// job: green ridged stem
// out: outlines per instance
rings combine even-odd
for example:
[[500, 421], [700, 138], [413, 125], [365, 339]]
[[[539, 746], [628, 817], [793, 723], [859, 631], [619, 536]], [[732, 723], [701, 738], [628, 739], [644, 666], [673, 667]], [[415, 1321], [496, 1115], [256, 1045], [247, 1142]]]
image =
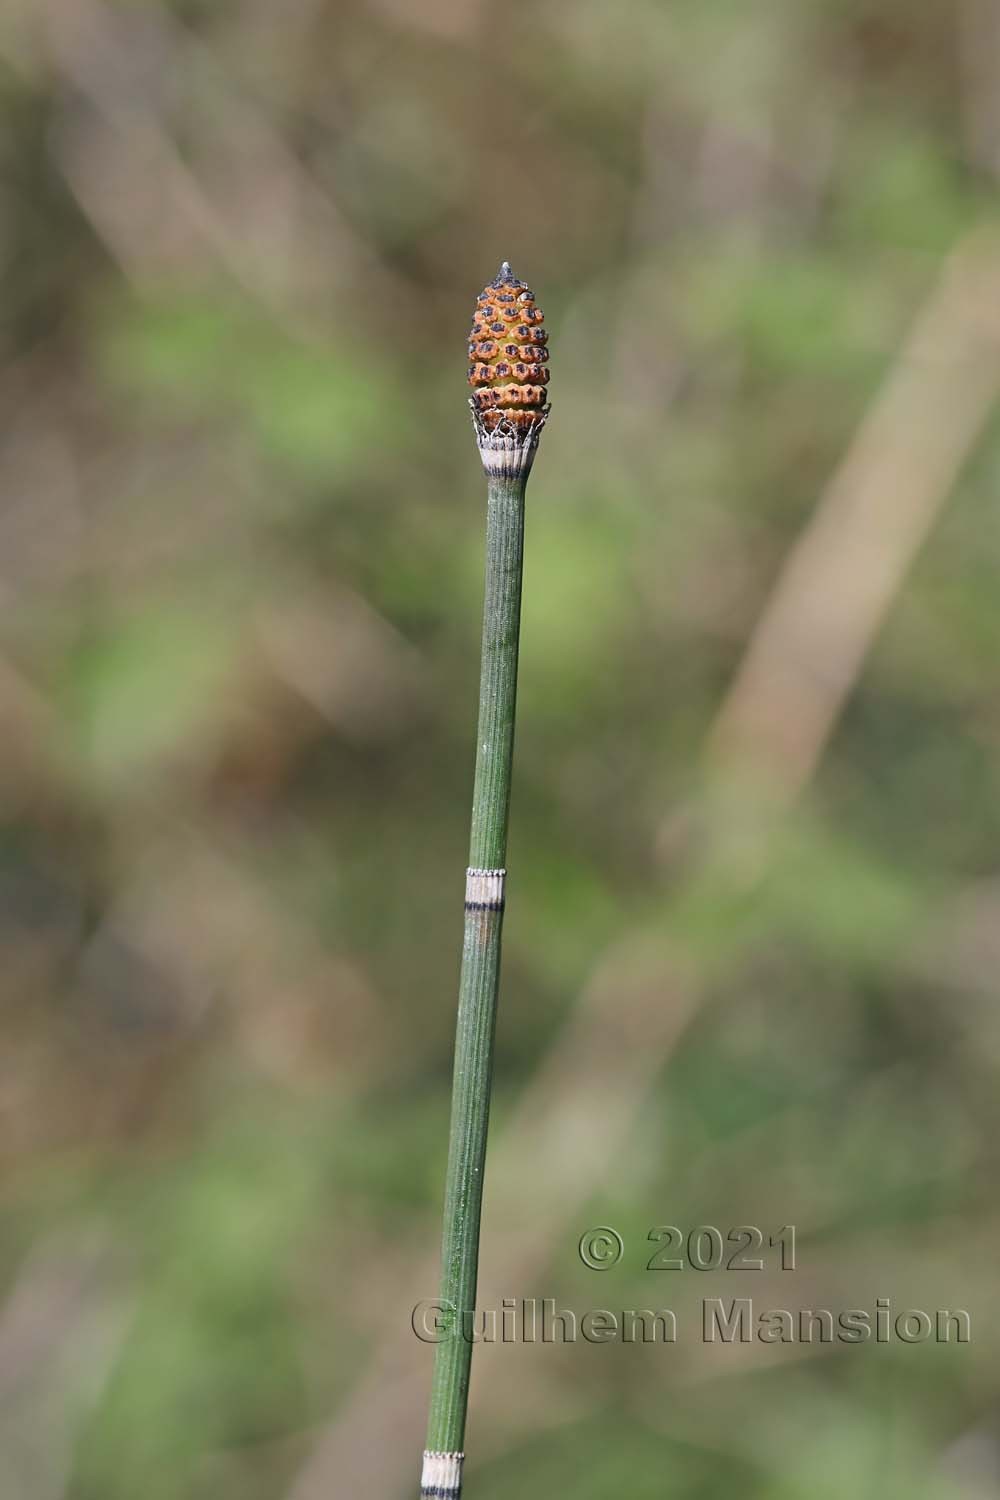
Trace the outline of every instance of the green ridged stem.
[[495, 869], [505, 866], [509, 814], [519, 641], [526, 475], [515, 478], [489, 477], [488, 488], [485, 587], [477, 751], [470, 844], [470, 868]]
[[[481, 1207], [492, 1076], [503, 910], [466, 909], [460, 982], [442, 1254], [441, 1305], [441, 1339], [435, 1350], [427, 1449], [452, 1454], [463, 1451], [472, 1349], [470, 1333], [476, 1298]], [[497, 870], [505, 866], [510, 796], [519, 637], [526, 474], [515, 477], [489, 477], [479, 718], [469, 864], [472, 869]]]

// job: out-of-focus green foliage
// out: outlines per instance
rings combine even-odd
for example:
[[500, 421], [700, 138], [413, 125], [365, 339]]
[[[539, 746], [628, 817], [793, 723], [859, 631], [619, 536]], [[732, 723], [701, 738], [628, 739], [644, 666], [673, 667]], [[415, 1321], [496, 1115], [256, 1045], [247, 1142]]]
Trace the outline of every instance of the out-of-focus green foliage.
[[[465, 339], [473, 295], [504, 256], [539, 292], [552, 333], [553, 411], [529, 490], [522, 662], [491, 1192], [483, 1241], [483, 1301], [539, 1296], [576, 1309], [674, 1306], [684, 1331], [675, 1346], [486, 1347], [476, 1353], [468, 1494], [845, 1500], [870, 1493], [949, 1500], [995, 1492], [997, 1379], [991, 1325], [1000, 1052], [1000, 708], [997, 700], [1000, 422], [989, 420], [964, 452], [803, 775], [781, 759], [801, 725], [771, 722], [762, 763], [720, 774], [719, 716], [788, 561], [888, 381], [912, 363], [906, 340], [963, 247], [993, 222], [1000, 162], [1000, 35], [990, 2], [647, 0], [617, 8], [591, 0], [311, 0], [277, 6], [10, 0], [0, 15], [0, 395], [0, 931], [5, 1244], [0, 1266], [0, 1493], [8, 1500], [281, 1500], [414, 1494], [431, 1357], [409, 1329], [414, 1301], [434, 1295], [478, 670], [483, 488], [465, 406]], [[763, 1306], [969, 1308], [972, 1344], [706, 1347], [697, 1333], [700, 1298], [751, 1296]], [[645, 1273], [650, 1227], [798, 1226], [795, 1273]], [[627, 1255], [604, 1276], [580, 1265], [575, 1246], [589, 1223], [618, 1226]], [[900, 452], [955, 420], [940, 402], [914, 433], [878, 430]], [[829, 695], [840, 659], [809, 663], [817, 696]], [[888, 538], [875, 508], [859, 571]]]

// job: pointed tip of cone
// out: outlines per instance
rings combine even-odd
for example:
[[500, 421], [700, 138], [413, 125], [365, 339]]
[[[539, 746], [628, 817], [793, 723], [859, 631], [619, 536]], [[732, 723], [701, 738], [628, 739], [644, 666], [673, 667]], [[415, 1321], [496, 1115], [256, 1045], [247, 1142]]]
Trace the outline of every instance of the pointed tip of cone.
[[501, 264], [500, 268], [492, 284], [495, 288], [506, 285], [514, 285], [518, 286], [522, 285], [513, 274], [511, 266], [509, 262], [505, 260]]

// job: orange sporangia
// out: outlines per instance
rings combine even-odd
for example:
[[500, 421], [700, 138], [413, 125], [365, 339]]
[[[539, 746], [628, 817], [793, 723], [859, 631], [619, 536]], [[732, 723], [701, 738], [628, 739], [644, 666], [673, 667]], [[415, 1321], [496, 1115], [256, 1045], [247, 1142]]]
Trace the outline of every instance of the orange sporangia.
[[504, 424], [524, 433], [531, 432], [547, 413], [546, 389], [549, 379], [547, 340], [542, 310], [536, 307], [533, 291], [514, 277], [506, 261], [497, 276], [479, 295], [470, 334], [468, 379], [473, 391], [472, 403], [477, 422], [488, 433]]

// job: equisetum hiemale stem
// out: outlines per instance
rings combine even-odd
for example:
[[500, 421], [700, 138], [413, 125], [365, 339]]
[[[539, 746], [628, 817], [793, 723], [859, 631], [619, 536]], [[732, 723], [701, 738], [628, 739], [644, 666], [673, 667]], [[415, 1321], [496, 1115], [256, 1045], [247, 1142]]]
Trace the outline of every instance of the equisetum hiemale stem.
[[445, 1194], [440, 1312], [421, 1494], [439, 1500], [457, 1500], [461, 1493], [465, 1429], [472, 1350], [471, 1327], [477, 1288], [480, 1223], [492, 1074], [505, 887], [519, 639], [526, 484], [547, 412], [544, 388], [549, 376], [534, 357], [545, 349], [541, 315], [528, 288], [514, 279], [507, 263], [480, 297], [470, 345], [473, 419], [488, 485], [485, 584], [477, 748], [456, 1039], [449, 1153]]

